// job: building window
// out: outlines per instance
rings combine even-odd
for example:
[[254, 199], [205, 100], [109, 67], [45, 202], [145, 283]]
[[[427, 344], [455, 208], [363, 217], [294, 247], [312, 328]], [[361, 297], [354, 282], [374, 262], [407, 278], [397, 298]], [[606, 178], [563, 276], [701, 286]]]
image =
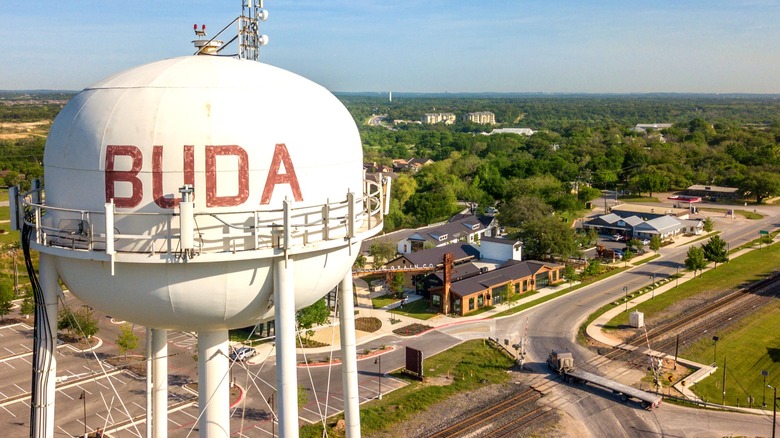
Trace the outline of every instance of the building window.
[[469, 311], [474, 310], [475, 302], [473, 297], [469, 298]]
[[505, 301], [506, 297], [505, 298], [506, 292], [505, 287], [503, 286], [501, 287], [495, 288], [490, 292], [492, 296], [492, 303], [493, 305], [497, 305], [504, 301]]
[[439, 295], [432, 295], [431, 298], [432, 302], [431, 303], [433, 308], [440, 308], [441, 306], [441, 296]]
[[525, 292], [528, 290], [528, 279], [524, 279], [523, 281], [523, 285], [522, 289], [524, 293]]
[[484, 296], [480, 294], [478, 297], [478, 307], [480, 308], [484, 306]]
[[453, 312], [457, 314], [460, 314], [461, 312], [461, 300], [455, 300], [453, 304]]
[[514, 291], [517, 295], [518, 294], [520, 293], [520, 284], [519, 282], [514, 284]]
[[536, 289], [537, 289], [548, 286], [549, 284], [549, 272], [542, 272], [536, 276]]

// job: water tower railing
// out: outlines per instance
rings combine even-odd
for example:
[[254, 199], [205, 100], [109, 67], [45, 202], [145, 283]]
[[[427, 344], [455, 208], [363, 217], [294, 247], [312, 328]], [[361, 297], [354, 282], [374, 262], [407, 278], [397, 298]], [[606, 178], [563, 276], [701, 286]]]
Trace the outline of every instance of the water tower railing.
[[[336, 201], [328, 200], [322, 205], [292, 206], [286, 216], [284, 208], [251, 211], [203, 212], [195, 214], [194, 254], [213, 254], [285, 249], [302, 251], [313, 245], [319, 247], [343, 245], [346, 240], [362, 239], [378, 232], [382, 225], [384, 213], [384, 191], [381, 184], [368, 180], [364, 186], [365, 194], [361, 196], [350, 193], [344, 198]], [[22, 201], [25, 213], [24, 221], [35, 229], [35, 243], [39, 246], [79, 252], [106, 252], [106, 211], [79, 210], [33, 203], [32, 191], [25, 194]], [[167, 254], [174, 257], [181, 253], [178, 209], [170, 212], [115, 212], [112, 224], [114, 245], [117, 253]], [[286, 235], [290, 242], [284, 241]]]

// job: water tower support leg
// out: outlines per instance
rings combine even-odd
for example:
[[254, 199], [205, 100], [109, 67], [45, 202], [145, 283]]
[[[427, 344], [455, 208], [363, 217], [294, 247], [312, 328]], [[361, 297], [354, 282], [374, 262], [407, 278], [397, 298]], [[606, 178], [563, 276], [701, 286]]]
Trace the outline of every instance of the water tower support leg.
[[286, 438], [298, 438], [297, 368], [296, 357], [295, 298], [293, 260], [281, 257], [275, 261], [274, 270], [274, 294], [276, 343], [277, 385], [277, 392], [279, 412], [280, 436]]
[[167, 331], [163, 329], [152, 329], [152, 346], [153, 358], [152, 362], [153, 396], [153, 410], [152, 414], [153, 438], [167, 438], [168, 388], [168, 364]]
[[340, 303], [339, 310], [341, 346], [343, 362], [342, 367], [342, 373], [346, 430], [346, 436], [350, 438], [360, 438], [360, 432], [358, 380], [356, 354], [356, 337], [355, 332], [353, 288], [351, 270], [345, 274], [341, 282], [339, 295]]
[[37, 381], [33, 383], [31, 427], [31, 436], [38, 438], [49, 438], [54, 436], [56, 370], [57, 366], [55, 353], [57, 341], [57, 294], [59, 287], [57, 274], [53, 257], [49, 255], [40, 253], [39, 278], [46, 310], [47, 324], [42, 324], [43, 321], [36, 321], [35, 330], [37, 359], [33, 366], [33, 378]]
[[199, 425], [199, 437], [204, 438], [215, 438], [228, 437], [230, 433], [230, 417], [229, 406], [230, 402], [229, 373], [228, 330], [222, 330], [204, 331], [198, 332], [199, 407], [201, 414]]
[[152, 359], [153, 355], [152, 350], [152, 329], [147, 326], [146, 331], [145, 347], [146, 359], [146, 437], [154, 437], [152, 428], [153, 416], [152, 417], [153, 409], [153, 391], [152, 366]]

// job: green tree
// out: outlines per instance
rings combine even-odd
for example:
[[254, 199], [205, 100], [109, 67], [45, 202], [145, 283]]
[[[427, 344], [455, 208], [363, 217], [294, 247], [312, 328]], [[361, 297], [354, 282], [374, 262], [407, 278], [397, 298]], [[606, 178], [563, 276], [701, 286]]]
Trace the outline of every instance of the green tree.
[[129, 324], [125, 324], [120, 328], [120, 332], [116, 340], [116, 344], [120, 351], [124, 356], [125, 361], [127, 361], [127, 352], [134, 350], [136, 347], [137, 349], [139, 337], [133, 332], [133, 327]]
[[321, 325], [327, 323], [330, 315], [325, 299], [323, 298], [311, 305], [298, 311], [296, 314], [296, 324], [298, 331], [305, 330], [305, 334], [307, 338], [312, 336], [314, 333], [313, 327], [316, 325]]
[[99, 331], [97, 320], [94, 316], [92, 311], [89, 307], [85, 306], [73, 313], [69, 308], [64, 308], [59, 312], [58, 319], [58, 329], [68, 331], [69, 333], [83, 336], [88, 339], [95, 335]]
[[9, 314], [13, 307], [12, 301], [14, 300], [15, 296], [12, 286], [7, 282], [3, 281], [4, 282], [0, 282], [0, 319], [4, 321], [5, 316]]
[[373, 267], [376, 268], [381, 266], [392, 258], [394, 258], [397, 253], [395, 245], [389, 241], [385, 240], [378, 240], [373, 242], [372, 242], [369, 248], [369, 255], [371, 255], [373, 259]]
[[624, 266], [627, 266], [627, 263], [632, 259], [634, 254], [633, 253], [630, 249], [627, 249], [623, 254], [623, 255], [621, 258], [622, 261], [624, 261]]
[[389, 285], [390, 290], [391, 290], [396, 298], [401, 298], [403, 293], [403, 288], [405, 280], [404, 274], [400, 272], [396, 272], [391, 276], [391, 281]]
[[686, 268], [694, 272], [694, 278], [696, 275], [697, 271], [703, 270], [707, 266], [707, 261], [704, 254], [704, 251], [701, 247], [693, 246], [688, 249], [686, 258], [684, 262]]
[[565, 264], [563, 271], [563, 276], [570, 285], [570, 289], [571, 289], [572, 283], [578, 280], [578, 275], [573, 265], [571, 264]]
[[588, 277], [593, 277], [599, 274], [601, 270], [601, 262], [595, 259], [592, 259], [587, 266], [583, 271], [583, 276]]
[[649, 245], [650, 249], [656, 252], [661, 248], [662, 244], [661, 239], [659, 235], [653, 235], [650, 240], [650, 244]]
[[354, 263], [353, 264], [353, 269], [358, 270], [360, 270], [364, 268], [367, 260], [366, 256], [361, 253], [356, 258]]
[[708, 242], [702, 246], [705, 259], [711, 262], [714, 262], [716, 269], [718, 263], [724, 263], [729, 260], [727, 246], [727, 242], [716, 235], [710, 238]]
[[577, 249], [574, 230], [555, 216], [546, 216], [526, 222], [519, 233], [520, 240], [524, 241], [524, 249], [530, 258], [535, 259], [553, 258], [558, 257], [565, 258], [576, 255]]
[[29, 291], [24, 294], [22, 303], [20, 307], [20, 312], [26, 318], [35, 311], [35, 305], [32, 293], [33, 292]]
[[713, 231], [714, 227], [714, 220], [710, 217], [706, 217], [703, 222], [703, 230], [708, 233]]
[[747, 177], [738, 185], [744, 196], [755, 196], [756, 202], [760, 204], [767, 197], [780, 193], [780, 176], [776, 172], [764, 171], [750, 172]]
[[503, 293], [505, 301], [506, 307], [511, 307], [514, 303], [518, 297], [515, 296], [519, 294], [515, 294], [514, 288], [511, 282], [505, 285], [503, 289]]

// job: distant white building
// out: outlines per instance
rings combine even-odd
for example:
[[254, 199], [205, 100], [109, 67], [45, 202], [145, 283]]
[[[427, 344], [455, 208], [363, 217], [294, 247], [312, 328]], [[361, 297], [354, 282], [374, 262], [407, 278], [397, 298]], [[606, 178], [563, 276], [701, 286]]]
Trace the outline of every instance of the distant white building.
[[462, 119], [467, 122], [471, 122], [481, 124], [495, 124], [495, 114], [491, 112], [485, 111], [479, 112], [471, 112], [463, 115]]
[[485, 135], [499, 134], [506, 133], [530, 136], [537, 132], [529, 128], [499, 128], [494, 130], [490, 133]]
[[480, 247], [480, 258], [483, 260], [489, 260], [503, 262], [510, 260], [522, 261], [522, 242], [516, 240], [485, 236], [479, 241]]
[[636, 124], [633, 128], [629, 129], [634, 132], [645, 132], [648, 130], [652, 130], [659, 131], [657, 130], [667, 129], [672, 127], [672, 123], [656, 123], [654, 124]]
[[425, 124], [432, 124], [443, 123], [447, 125], [454, 124], [457, 119], [455, 113], [425, 113], [422, 118], [422, 122]]

